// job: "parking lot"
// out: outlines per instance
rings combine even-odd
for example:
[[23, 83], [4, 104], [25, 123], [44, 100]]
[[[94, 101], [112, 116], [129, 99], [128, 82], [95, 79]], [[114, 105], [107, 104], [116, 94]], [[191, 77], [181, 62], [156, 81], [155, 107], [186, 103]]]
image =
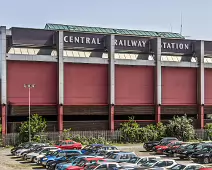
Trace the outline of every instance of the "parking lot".
[[[13, 156], [10, 155], [10, 149], [8, 148], [1, 148], [0, 151], [0, 169], [3, 170], [33, 170], [31, 169], [38, 170], [45, 170], [45, 168], [37, 166], [36, 164], [24, 161], [17, 157]], [[120, 150], [127, 151], [135, 152], [138, 156], [148, 156], [154, 153], [145, 152], [141, 145], [126, 145], [124, 146], [117, 146]], [[169, 159], [174, 159], [179, 163], [183, 164], [187, 164], [192, 163], [192, 161], [184, 160], [179, 160], [179, 158], [171, 158]], [[168, 158], [166, 157], [161, 155], [162, 158]], [[212, 163], [211, 165], [206, 165], [210, 167], [212, 167]]]

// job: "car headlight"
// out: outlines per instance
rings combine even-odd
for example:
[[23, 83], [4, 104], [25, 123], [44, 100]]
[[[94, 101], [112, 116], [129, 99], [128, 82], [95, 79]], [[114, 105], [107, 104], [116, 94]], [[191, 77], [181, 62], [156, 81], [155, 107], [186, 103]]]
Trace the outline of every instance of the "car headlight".
[[203, 154], [199, 154], [201, 155], [197, 155], [199, 156], [203, 156]]
[[188, 152], [186, 151], [182, 152], [182, 153], [186, 154]]
[[43, 158], [43, 160], [47, 160], [47, 158]]

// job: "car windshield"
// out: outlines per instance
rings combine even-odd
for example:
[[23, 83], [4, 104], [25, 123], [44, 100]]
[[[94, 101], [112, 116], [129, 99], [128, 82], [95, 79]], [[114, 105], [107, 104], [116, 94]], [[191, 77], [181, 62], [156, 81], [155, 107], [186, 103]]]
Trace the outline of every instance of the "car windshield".
[[84, 147], [83, 150], [86, 150], [92, 148], [90, 147], [92, 146], [88, 145]]
[[81, 167], [85, 165], [86, 161], [84, 160], [80, 160], [76, 165], [76, 166], [80, 166]]
[[128, 161], [126, 162], [131, 163], [135, 164], [135, 163], [141, 158], [137, 157], [134, 157], [132, 158]]
[[116, 159], [118, 155], [119, 154], [113, 154], [107, 158], [111, 159]]
[[195, 149], [199, 151], [200, 150], [202, 150], [203, 146], [204, 145], [199, 144], [201, 145], [197, 145]]
[[52, 156], [56, 156], [58, 153], [58, 151], [56, 151], [51, 154]]
[[64, 152], [60, 152], [55, 156], [58, 157], [62, 157], [66, 155]]
[[143, 166], [145, 166], [149, 167], [153, 165], [158, 161], [156, 160], [149, 160], [149, 161], [144, 163]]
[[92, 170], [99, 165], [101, 164], [95, 163], [92, 164], [88, 165], [83, 169], [88, 170]]
[[184, 165], [179, 164], [175, 165], [172, 167], [168, 169], [170, 170], [182, 170], [187, 166]]
[[201, 150], [203, 151], [207, 151], [206, 152], [211, 150], [211, 147], [205, 147]]
[[160, 166], [164, 165], [164, 161], [159, 161], [153, 165], [155, 166], [153, 167], [162, 167]]

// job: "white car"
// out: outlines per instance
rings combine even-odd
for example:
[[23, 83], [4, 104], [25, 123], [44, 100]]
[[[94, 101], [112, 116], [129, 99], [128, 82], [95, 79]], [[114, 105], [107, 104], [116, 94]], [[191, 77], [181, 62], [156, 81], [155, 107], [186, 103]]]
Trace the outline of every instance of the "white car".
[[37, 156], [36, 157], [34, 160], [34, 164], [35, 163], [39, 164], [40, 159], [46, 156], [46, 154], [50, 154], [58, 150], [60, 150], [58, 147], [57, 149], [53, 149], [49, 150], [50, 151], [45, 154], [40, 154]]
[[157, 161], [162, 159], [158, 156], [144, 156], [142, 157], [134, 157], [132, 158], [128, 161], [127, 162], [119, 163], [120, 166], [125, 168], [130, 167], [140, 166], [144, 163], [151, 160], [153, 160]]
[[140, 167], [143, 169], [147, 169], [150, 170], [151, 168], [151, 170], [170, 168], [177, 164], [175, 160], [167, 159], [163, 159], [158, 161], [154, 163], [153, 162], [152, 160], [151, 160], [143, 164], [144, 165]]
[[43, 149], [41, 151], [37, 152], [33, 152], [26, 155], [28, 161], [29, 160], [31, 162], [35, 162], [35, 158], [39, 155], [46, 154], [49, 150], [53, 149], [57, 149], [57, 147], [43, 147]]
[[90, 170], [90, 169], [94, 170], [98, 170], [103, 169], [101, 170], [107, 169], [111, 169], [111, 170], [115, 168], [116, 170], [116, 168], [120, 168], [121, 167], [118, 163], [114, 162], [101, 162], [97, 163], [91, 164], [85, 167], [85, 170]]
[[[206, 167], [200, 164], [189, 164], [187, 165], [177, 164], [168, 169], [171, 170], [179, 170], [177, 169], [184, 170], [200, 170], [198, 169]], [[165, 167], [164, 169], [166, 169]]]
[[26, 148], [18, 149], [15, 153], [15, 155], [19, 157], [22, 156], [22, 152], [23, 153], [30, 150], [32, 148], [38, 144], [33, 144], [31, 145], [30, 145]]

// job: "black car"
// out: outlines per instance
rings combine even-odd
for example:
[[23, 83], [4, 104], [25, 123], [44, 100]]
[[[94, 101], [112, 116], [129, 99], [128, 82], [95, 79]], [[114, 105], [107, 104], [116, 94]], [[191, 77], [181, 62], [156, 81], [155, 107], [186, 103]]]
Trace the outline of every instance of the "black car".
[[179, 157], [181, 159], [189, 158], [190, 159], [192, 154], [198, 150], [201, 150], [201, 146], [202, 148], [203, 143], [194, 143], [187, 145], [187, 146], [179, 151], [178, 150], [177, 157]]
[[52, 161], [48, 163], [47, 162], [46, 168], [49, 170], [55, 170], [56, 165], [61, 163], [65, 162], [69, 163], [76, 159], [80, 154], [76, 153], [71, 153], [73, 154], [68, 154], [66, 155], [66, 159], [64, 160], [58, 160]]
[[11, 151], [10, 151], [12, 155], [15, 155], [15, 152], [20, 149], [29, 147], [32, 143], [30, 142], [25, 142], [27, 143], [23, 143], [11, 149]]
[[191, 157], [193, 161], [197, 163], [201, 163], [208, 164], [212, 162], [212, 145], [208, 144], [210, 145], [204, 145], [202, 150], [198, 151], [194, 153], [193, 153]]
[[164, 138], [159, 141], [152, 141], [144, 143], [143, 148], [147, 151], [152, 151], [152, 149], [156, 146], [161, 144], [162, 143], [166, 143], [170, 141], [179, 140], [177, 138], [171, 137], [167, 137], [165, 138]]

